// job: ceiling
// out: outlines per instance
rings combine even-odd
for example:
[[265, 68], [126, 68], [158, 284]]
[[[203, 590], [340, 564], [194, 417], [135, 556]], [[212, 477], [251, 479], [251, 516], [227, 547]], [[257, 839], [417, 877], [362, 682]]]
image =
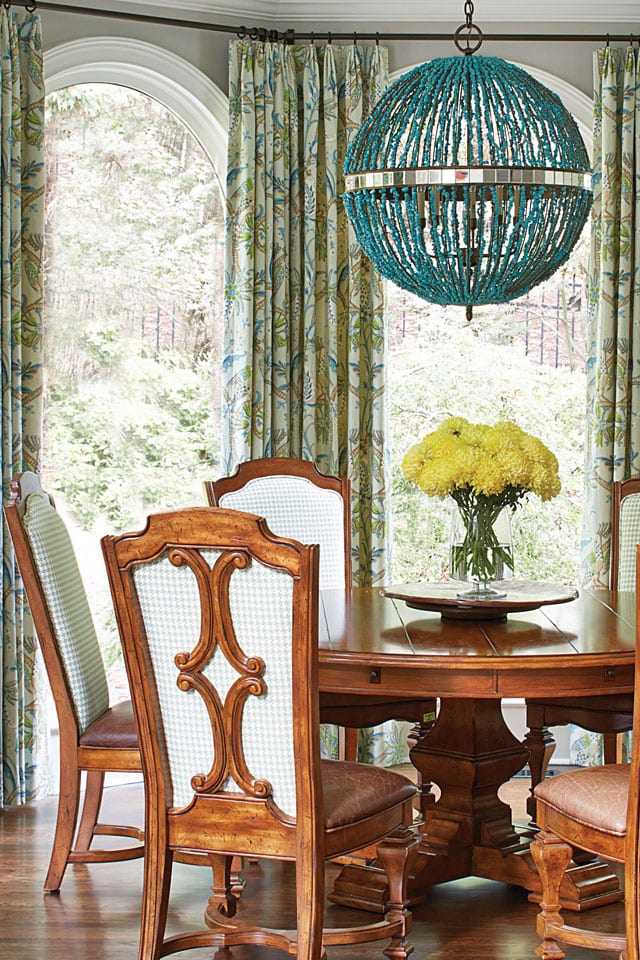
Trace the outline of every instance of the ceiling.
[[[405, 0], [401, 3], [391, 3], [387, 0], [134, 0], [122, 6], [166, 16], [222, 22], [244, 16], [254, 24], [295, 22], [320, 23], [359, 22], [362, 29], [370, 22], [428, 24], [464, 22], [464, 0]], [[629, 31], [640, 34], [640, 0], [536, 0], [535, 5], [529, 0], [476, 0], [473, 19], [480, 27], [488, 23], [526, 23], [539, 25], [559, 22], [575, 24], [576, 33], [588, 23], [599, 23], [605, 31], [607, 24], [633, 24], [637, 29]], [[120, 1], [89, 0], [87, 6], [118, 9]]]

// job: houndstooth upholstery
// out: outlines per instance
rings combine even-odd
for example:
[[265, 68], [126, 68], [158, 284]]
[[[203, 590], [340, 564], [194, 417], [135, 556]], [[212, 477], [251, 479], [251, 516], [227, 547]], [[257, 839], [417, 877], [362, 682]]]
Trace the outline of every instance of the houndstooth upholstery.
[[265, 518], [270, 529], [275, 535], [294, 539], [304, 544], [319, 543], [320, 550], [319, 589], [345, 589], [344, 503], [340, 492], [319, 487], [306, 478], [282, 475], [273, 475], [267, 477], [253, 478], [242, 489], [224, 494], [218, 502], [221, 507], [254, 513]]
[[[292, 579], [286, 572], [266, 568], [254, 560], [247, 569], [237, 569], [232, 573], [229, 591], [230, 608], [238, 644], [247, 656], [258, 656], [264, 660], [267, 692], [260, 697], [248, 696], [243, 713], [242, 738], [246, 764], [255, 778], [268, 780], [272, 784], [274, 801], [285, 813], [295, 816], [296, 809], [292, 733], [293, 726], [291, 660], [292, 638]], [[173, 790], [173, 807], [186, 806], [193, 798], [192, 776], [210, 772], [213, 756], [213, 742], [208, 714], [202, 696], [192, 688], [185, 692], [177, 688], [174, 658], [177, 653], [194, 650], [200, 633], [200, 602], [195, 576], [187, 565], [175, 567], [165, 555], [158, 560], [135, 568], [134, 579], [143, 617], [158, 694]], [[219, 648], [202, 672], [217, 690], [222, 703], [231, 685], [239, 676]], [[201, 552], [211, 567], [219, 553], [210, 550]], [[239, 786], [228, 780], [224, 790], [237, 791]]]
[[48, 609], [81, 733], [108, 709], [109, 702], [107, 680], [95, 630], [71, 540], [64, 523], [48, 498], [36, 493], [27, 498], [23, 524], [39, 576], [45, 601]]
[[640, 494], [630, 494], [621, 501], [620, 507], [619, 530], [619, 549], [618, 590], [635, 590], [635, 552], [636, 544], [640, 543]]

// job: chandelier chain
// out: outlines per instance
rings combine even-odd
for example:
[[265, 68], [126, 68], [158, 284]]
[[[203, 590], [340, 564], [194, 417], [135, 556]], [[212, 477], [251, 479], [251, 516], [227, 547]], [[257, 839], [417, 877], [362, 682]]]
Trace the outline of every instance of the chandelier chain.
[[476, 52], [482, 44], [483, 40], [483, 34], [481, 30], [473, 21], [474, 5], [472, 0], [465, 0], [464, 7], [465, 23], [459, 26], [454, 34], [453, 41], [458, 50], [469, 56]]
[[474, 5], [472, 0], [466, 0], [464, 6], [464, 10], [466, 22], [466, 27], [470, 29], [473, 25], [472, 19], [474, 11]]

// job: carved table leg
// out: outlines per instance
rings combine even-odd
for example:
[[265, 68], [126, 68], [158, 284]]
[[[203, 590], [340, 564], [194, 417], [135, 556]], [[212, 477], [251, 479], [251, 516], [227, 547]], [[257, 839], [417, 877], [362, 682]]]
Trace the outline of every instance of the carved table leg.
[[504, 723], [499, 700], [443, 700], [436, 725], [427, 739], [417, 744], [411, 755], [412, 761], [424, 779], [435, 782], [441, 790], [440, 800], [428, 809], [421, 832], [421, 851], [429, 856], [429, 882], [438, 882], [474, 874], [474, 849], [486, 847], [504, 852], [521, 846], [521, 839], [512, 826], [510, 807], [498, 799], [499, 787], [524, 766], [528, 757], [526, 749], [511, 733]]
[[[504, 721], [499, 699], [461, 700], [446, 699], [442, 701], [438, 717], [429, 734], [413, 747], [411, 758], [423, 783], [436, 783], [442, 793], [437, 802], [426, 806], [424, 823], [419, 828], [421, 844], [417, 864], [409, 885], [410, 902], [414, 903], [423, 898], [428, 887], [434, 884], [473, 875], [519, 885], [539, 896], [541, 886], [529, 852], [529, 835], [520, 833], [513, 828], [510, 808], [498, 798], [498, 789], [528, 762], [528, 750], [512, 734]], [[574, 864], [568, 872], [562, 890], [562, 907], [580, 910], [619, 898], [618, 880], [606, 864], [578, 866]], [[358, 889], [358, 904], [380, 913], [383, 909], [385, 893], [376, 865], [362, 869], [350, 864], [337, 878], [331, 900], [350, 905], [348, 890]], [[603, 872], [593, 875], [594, 868]]]

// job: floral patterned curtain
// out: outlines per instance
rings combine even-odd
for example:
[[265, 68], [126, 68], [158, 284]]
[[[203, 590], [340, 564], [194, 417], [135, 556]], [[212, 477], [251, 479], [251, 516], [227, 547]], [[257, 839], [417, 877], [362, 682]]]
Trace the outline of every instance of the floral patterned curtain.
[[[587, 375], [586, 486], [581, 581], [590, 588], [608, 587], [611, 528], [611, 483], [640, 472], [640, 280], [640, 50], [630, 47], [623, 50], [609, 48], [594, 52], [594, 202], [592, 216]], [[600, 762], [601, 738], [576, 729], [571, 733], [572, 757], [581, 764]]]
[[[236, 40], [230, 44], [229, 92], [230, 108], [227, 186], [226, 310], [223, 373], [223, 434], [225, 469], [229, 473], [243, 460], [264, 456], [293, 456], [313, 460], [323, 472], [350, 477], [352, 483], [354, 582], [361, 586], [384, 582], [386, 525], [385, 506], [387, 463], [384, 398], [385, 346], [383, 285], [366, 257], [361, 253], [339, 197], [344, 188], [342, 170], [347, 144], [388, 84], [388, 53], [383, 47], [294, 45]], [[407, 758], [406, 737], [408, 725], [390, 724], [360, 734], [360, 758], [391, 765]], [[323, 748], [330, 755], [336, 747], [335, 731], [324, 729]]]
[[[1, 278], [0, 318], [2, 361], [2, 409], [1, 428], [3, 493], [6, 500], [12, 475], [25, 469], [38, 470], [42, 419], [42, 338], [41, 317], [42, 295], [41, 271], [44, 218], [44, 145], [43, 140], [44, 88], [39, 15], [8, 11], [3, 4], [0, 10], [0, 109], [2, 172], [0, 208]], [[14, 805], [33, 799], [39, 783], [34, 751], [35, 710], [35, 640], [28, 610], [24, 607], [22, 589], [8, 532], [3, 520], [2, 533], [3, 569], [1, 728], [2, 766], [0, 805]]]
[[582, 565], [582, 582], [591, 587], [608, 587], [609, 578], [609, 558], [611, 527], [611, 483], [640, 472], [640, 380], [637, 373], [640, 360], [640, 54], [637, 48], [629, 47], [624, 50], [608, 48], [594, 52], [594, 202], [592, 216], [587, 374], [586, 493]]
[[230, 44], [230, 111], [227, 187], [226, 321], [223, 378], [223, 436], [226, 470], [231, 472], [240, 461], [261, 456], [293, 456], [313, 460], [323, 472], [351, 477], [353, 494], [354, 579], [361, 586], [382, 582], [384, 576], [386, 459], [383, 400], [385, 347], [383, 287], [367, 258], [361, 253], [339, 197], [344, 188], [342, 170], [347, 143], [387, 84], [387, 52], [383, 47], [294, 45], [236, 40]]

